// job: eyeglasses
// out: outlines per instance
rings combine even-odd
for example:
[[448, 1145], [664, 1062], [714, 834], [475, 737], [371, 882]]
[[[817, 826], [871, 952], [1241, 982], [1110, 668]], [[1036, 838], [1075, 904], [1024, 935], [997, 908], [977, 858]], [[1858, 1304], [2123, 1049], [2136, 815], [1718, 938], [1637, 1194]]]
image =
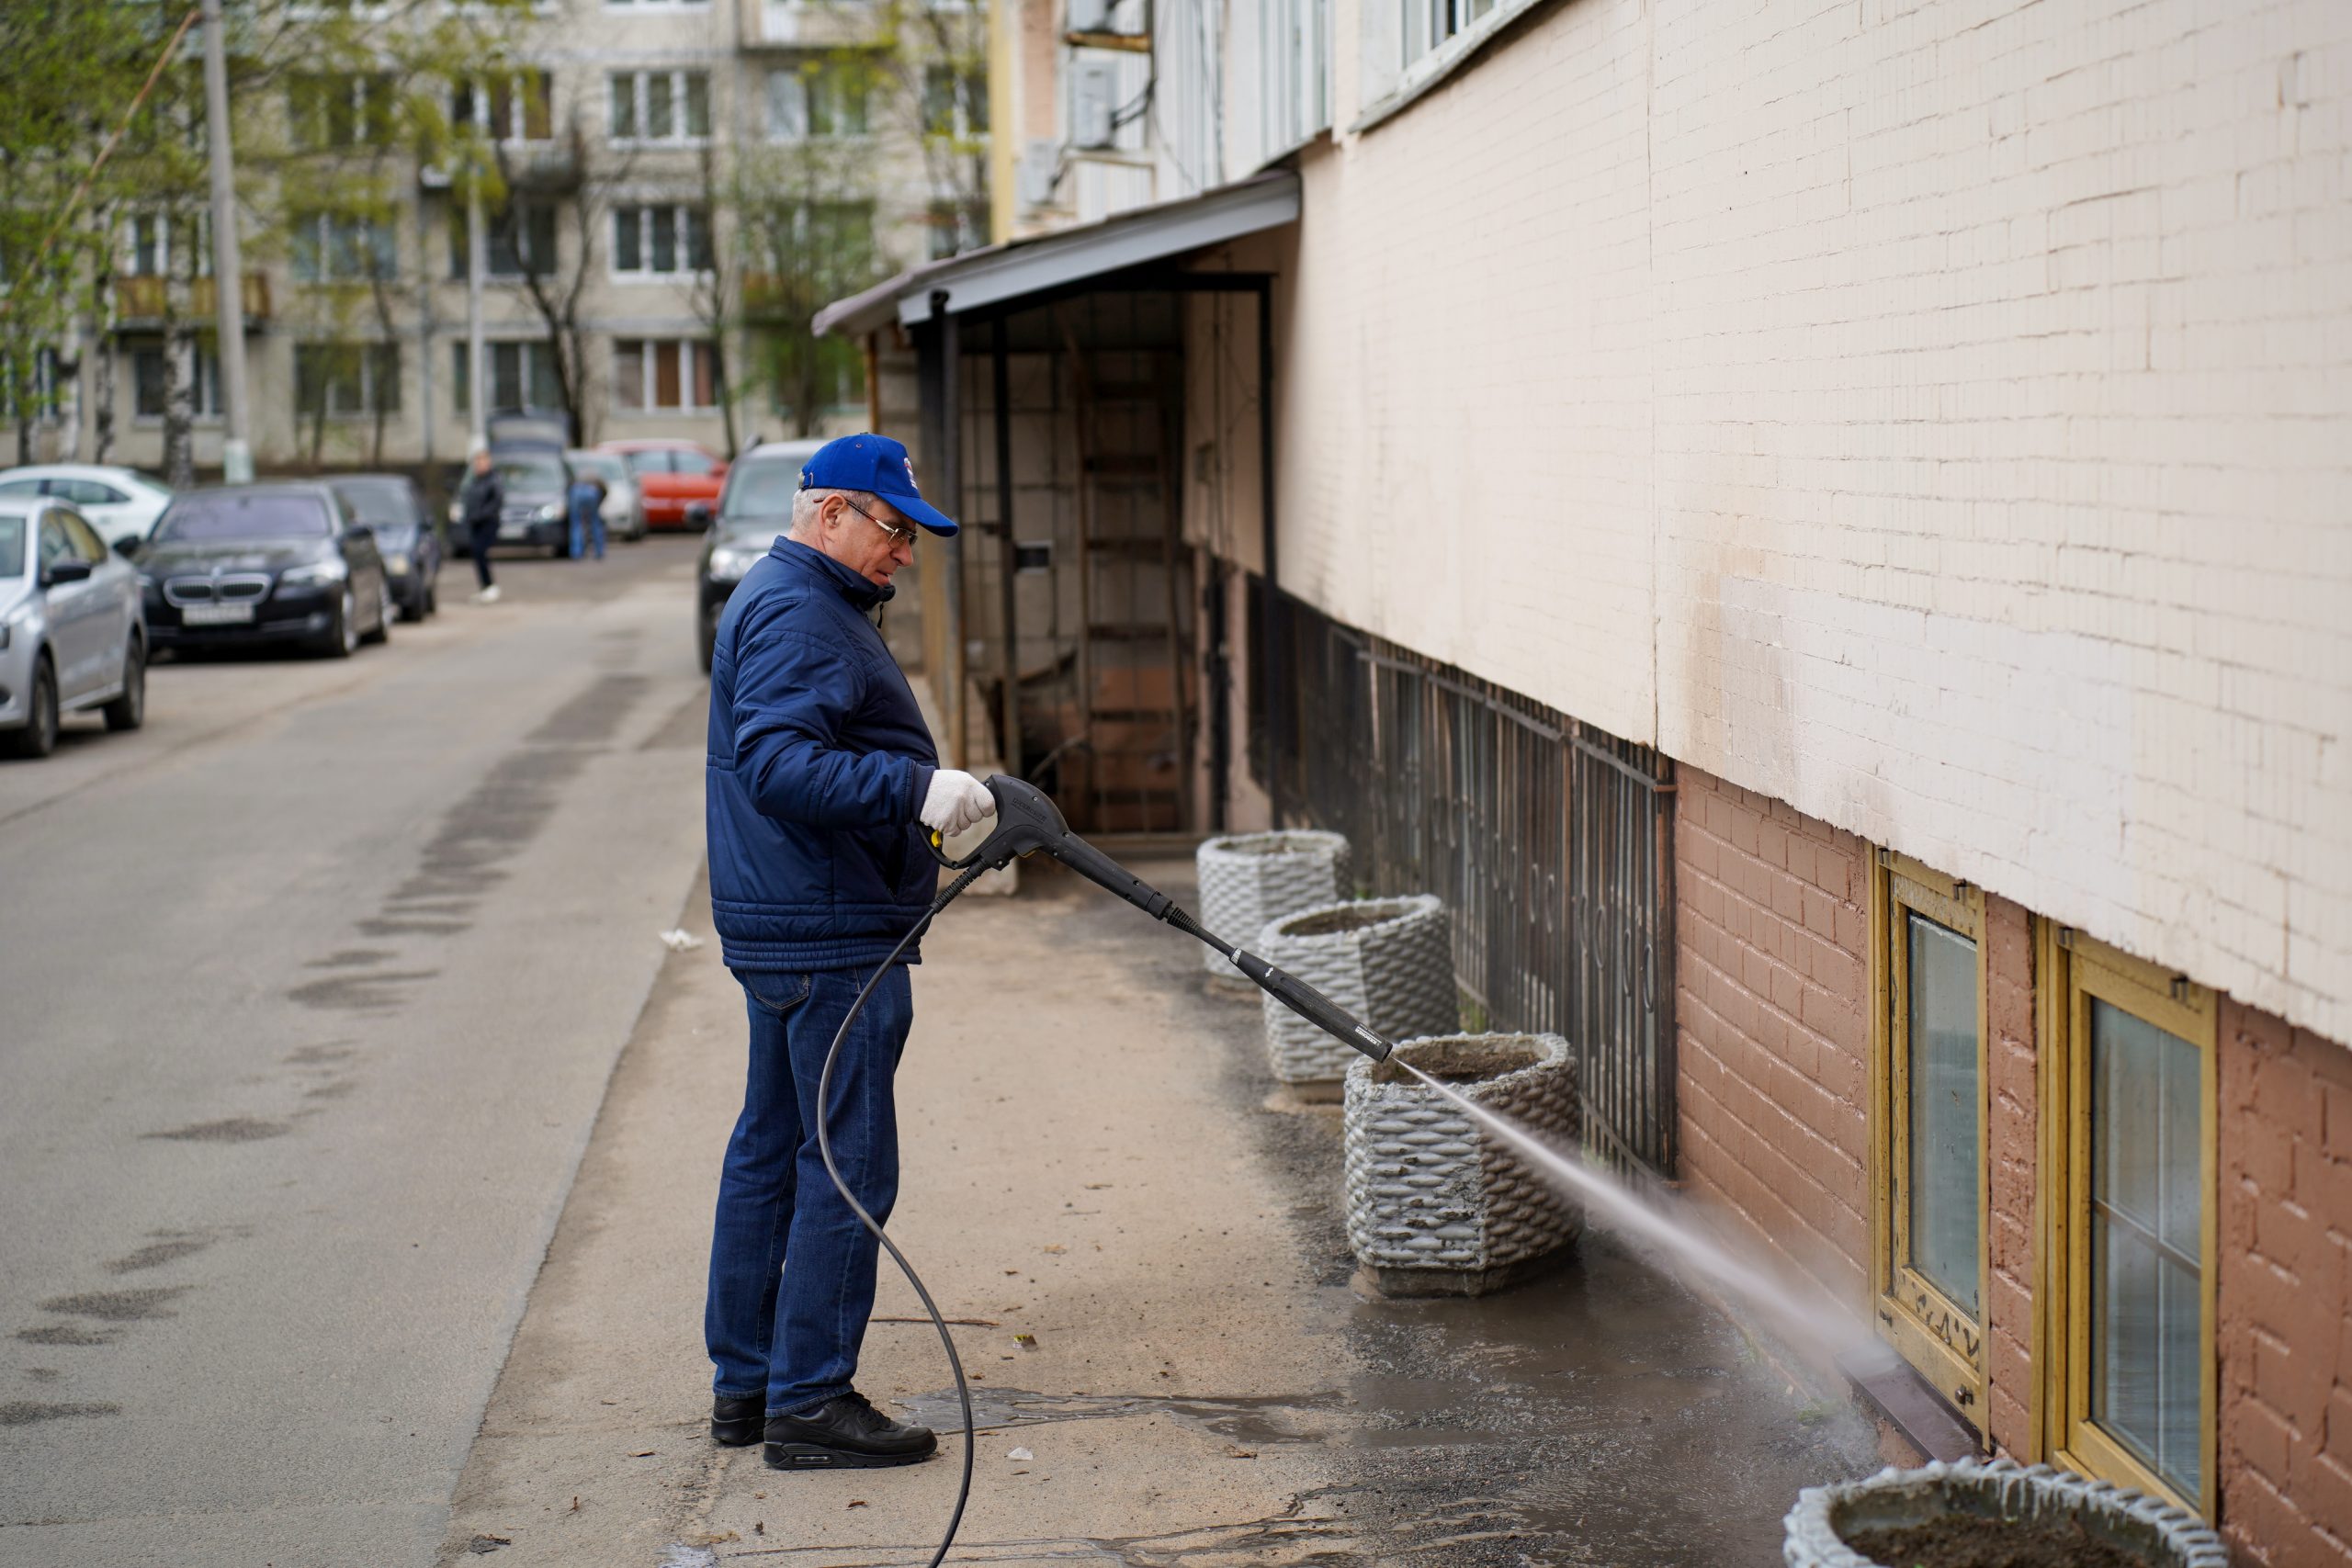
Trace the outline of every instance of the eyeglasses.
[[920, 537], [918, 531], [912, 527], [902, 528], [885, 522], [857, 505], [844, 495], [841, 498], [844, 504], [876, 525], [895, 544], [902, 544], [911, 548]]

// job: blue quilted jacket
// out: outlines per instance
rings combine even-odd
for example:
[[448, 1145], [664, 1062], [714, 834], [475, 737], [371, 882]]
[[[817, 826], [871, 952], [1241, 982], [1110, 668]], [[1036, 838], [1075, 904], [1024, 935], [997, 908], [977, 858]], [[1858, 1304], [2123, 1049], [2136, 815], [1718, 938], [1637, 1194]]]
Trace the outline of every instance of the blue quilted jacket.
[[920, 917], [936, 890], [936, 871], [917, 817], [938, 759], [910, 688], [866, 613], [892, 593], [804, 544], [781, 536], [734, 589], [718, 623], [712, 668], [706, 786], [707, 847], [714, 919], [727, 964], [737, 969], [796, 971], [872, 967]]

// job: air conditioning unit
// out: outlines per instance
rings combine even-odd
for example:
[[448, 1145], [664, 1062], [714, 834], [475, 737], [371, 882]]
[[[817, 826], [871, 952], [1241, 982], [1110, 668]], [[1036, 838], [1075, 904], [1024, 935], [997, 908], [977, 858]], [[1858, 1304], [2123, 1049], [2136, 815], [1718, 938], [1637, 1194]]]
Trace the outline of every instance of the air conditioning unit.
[[1052, 140], [1037, 139], [1027, 143], [1016, 166], [1016, 192], [1019, 202], [1025, 208], [1035, 209], [1052, 205], [1060, 173], [1059, 147]]
[[1113, 122], [1117, 79], [1114, 67], [1107, 62], [1090, 62], [1080, 64], [1072, 73], [1071, 142], [1080, 149], [1105, 149], [1113, 146], [1116, 131]]

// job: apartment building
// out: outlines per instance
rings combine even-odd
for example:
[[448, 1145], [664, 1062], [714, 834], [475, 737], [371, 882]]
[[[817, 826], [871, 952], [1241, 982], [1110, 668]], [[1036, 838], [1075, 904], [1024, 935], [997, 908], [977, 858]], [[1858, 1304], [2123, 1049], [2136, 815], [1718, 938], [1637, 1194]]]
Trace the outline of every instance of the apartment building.
[[[887, 0], [546, 0], [514, 24], [502, 68], [442, 86], [452, 122], [480, 126], [493, 141], [506, 202], [484, 214], [483, 377], [488, 407], [577, 407], [582, 440], [679, 435], [718, 449], [798, 427], [854, 428], [867, 421], [864, 363], [829, 344], [806, 364], [806, 317], [830, 292], [982, 240], [970, 169], [984, 157], [986, 90], [957, 41], [985, 27], [982, 12], [899, 8]], [[471, 427], [469, 214], [450, 170], [359, 150], [386, 75], [294, 70], [238, 116], [249, 147], [291, 150], [315, 181], [347, 147], [352, 177], [389, 181], [393, 210], [358, 216], [285, 203], [288, 231], [245, 234], [244, 302], [253, 449], [262, 472], [461, 460]], [[36, 434], [43, 456], [96, 450], [98, 403], [112, 381], [111, 460], [160, 467], [168, 381], [163, 316], [171, 234], [156, 217], [133, 211], [122, 223], [108, 378], [85, 352], [82, 378]], [[208, 241], [188, 304], [209, 330], [193, 365], [198, 468], [218, 468], [222, 435]], [[385, 27], [435, 19], [384, 7]]]
[[[1568, 1033], [1579, 1052], [1589, 1145], [1627, 1171], [1657, 1177], [1892, 1353], [1844, 1384], [1916, 1453], [2007, 1452], [2155, 1492], [2216, 1522], [2246, 1562], [2352, 1565], [2352, 13], [2336, 5], [1889, 0], [1826, 8], [1792, 0], [1170, 0], [1128, 46], [1151, 70], [1139, 166], [1214, 164], [1216, 178], [910, 273], [828, 310], [829, 331], [906, 347], [918, 369], [925, 459], [973, 519], [925, 606], [951, 747], [1021, 759], [1099, 831], [1313, 822], [1346, 829], [1379, 892], [1439, 891], [1457, 908], [1457, 976], [1482, 1017]], [[1023, 69], [1083, 59], [1095, 14], [1077, 4], [1026, 31]]]

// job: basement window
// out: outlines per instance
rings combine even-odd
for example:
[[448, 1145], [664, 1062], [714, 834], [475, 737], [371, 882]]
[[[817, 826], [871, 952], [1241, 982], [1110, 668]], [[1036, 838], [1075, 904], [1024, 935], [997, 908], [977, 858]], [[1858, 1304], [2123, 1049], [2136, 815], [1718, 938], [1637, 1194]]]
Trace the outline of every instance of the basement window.
[[1881, 1335], [1971, 1424], [1983, 1430], [1986, 1203], [1984, 908], [1983, 892], [1900, 856], [1881, 852], [1874, 901], [1875, 1021], [1871, 1084], [1873, 1313]]
[[2043, 953], [2042, 1122], [2053, 1130], [2046, 1154], [2041, 1301], [2046, 1314], [2043, 1378], [2050, 1461], [2085, 1474], [2164, 1496], [2210, 1518], [2213, 1515], [2216, 1392], [2213, 1327], [2216, 1205], [2216, 998], [2211, 991], [2062, 928], [2049, 932]]

